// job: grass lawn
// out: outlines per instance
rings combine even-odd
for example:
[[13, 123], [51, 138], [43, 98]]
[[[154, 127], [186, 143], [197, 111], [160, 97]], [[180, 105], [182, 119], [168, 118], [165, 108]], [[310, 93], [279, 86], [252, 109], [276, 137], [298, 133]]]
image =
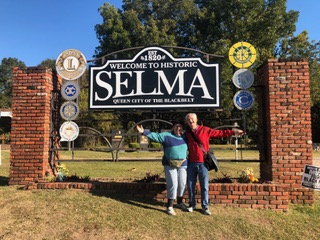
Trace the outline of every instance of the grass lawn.
[[[112, 157], [110, 152], [96, 151], [60, 151], [60, 159], [65, 160], [74, 160], [63, 162], [70, 171], [70, 175], [75, 174], [79, 176], [89, 176], [92, 178], [116, 178], [135, 179], [144, 177], [149, 172], [152, 174], [159, 174], [164, 178], [163, 167], [161, 164], [162, 151], [149, 151], [119, 152], [119, 162], [115, 163], [111, 161]], [[259, 155], [258, 151], [247, 150], [235, 152], [232, 145], [222, 145], [211, 147], [215, 150], [215, 154], [220, 161], [219, 164], [220, 171], [218, 172], [210, 171], [210, 179], [220, 178], [226, 175], [232, 178], [236, 178], [240, 176], [240, 171], [247, 169], [249, 167], [253, 168], [256, 177], [259, 177], [259, 162], [245, 162], [247, 160], [259, 160]], [[231, 159], [235, 160], [236, 155], [238, 160], [243, 160], [244, 162], [231, 162], [226, 159]], [[132, 159], [137, 161], [125, 161], [122, 159]], [[159, 159], [155, 161], [148, 160], [140, 161], [145, 159]], [[88, 162], [81, 160], [89, 160]], [[89, 161], [94, 159], [94, 161]]]
[[[125, 198], [120, 195], [102, 195], [76, 190], [30, 190], [26, 191], [20, 186], [7, 186], [9, 171], [9, 150], [3, 150], [0, 169], [0, 239], [8, 240], [33, 239], [31, 240], [82, 239], [178, 239], [279, 239], [283, 240], [308, 239], [319, 239], [320, 231], [320, 200], [319, 193], [315, 192], [316, 201], [313, 206], [291, 205], [288, 213], [274, 212], [270, 210], [255, 210], [211, 205], [212, 216], [205, 216], [198, 212], [186, 213], [177, 209], [177, 216], [168, 216], [162, 211], [166, 208], [163, 203], [148, 199]], [[74, 162], [65, 163], [70, 172], [83, 176], [113, 178], [143, 178], [147, 172], [159, 173], [163, 171], [160, 161], [135, 161], [131, 162], [125, 161], [113, 162], [109, 161], [93, 162]], [[238, 172], [247, 167], [253, 167], [258, 175], [259, 163], [220, 162], [221, 171], [217, 173], [211, 172], [213, 178], [225, 173], [236, 176]], [[60, 153], [65, 157], [70, 153]], [[81, 153], [81, 157], [86, 157], [85, 153]], [[314, 157], [319, 157], [318, 153], [314, 153]]]

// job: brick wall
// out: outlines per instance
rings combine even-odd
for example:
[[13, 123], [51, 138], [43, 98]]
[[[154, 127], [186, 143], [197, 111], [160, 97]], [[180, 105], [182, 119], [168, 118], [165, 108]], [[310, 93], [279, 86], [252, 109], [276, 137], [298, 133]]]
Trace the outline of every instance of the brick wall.
[[[289, 210], [289, 184], [217, 184], [209, 183], [209, 203], [226, 206], [231, 206], [243, 208], [262, 209], [270, 209], [274, 211], [278, 211], [285, 212]], [[163, 203], [167, 201], [165, 183], [114, 182], [94, 182], [88, 183], [66, 182], [57, 182], [53, 183], [37, 183], [27, 186], [27, 189], [52, 189], [79, 190], [91, 192], [93, 194], [112, 196], [118, 195], [125, 196], [129, 199], [132, 198], [143, 198], [154, 199]], [[196, 200], [200, 208], [201, 202], [200, 187], [198, 183], [196, 186]], [[188, 197], [188, 193], [186, 191], [184, 198], [187, 202]]]
[[46, 172], [50, 172], [49, 159], [50, 134], [51, 108], [50, 104], [51, 100], [51, 93], [54, 87], [53, 80], [58, 78], [53, 75], [50, 69], [33, 67], [24, 69], [13, 68], [13, 86], [12, 109], [11, 142], [10, 161], [11, 161], [9, 177], [9, 185], [22, 185], [45, 177]]
[[257, 76], [257, 98], [259, 105], [259, 123], [260, 151], [262, 163], [260, 165], [260, 174], [263, 180], [279, 183], [289, 184], [291, 188], [289, 198], [292, 202], [309, 203], [313, 203], [313, 194], [310, 190], [301, 188], [301, 178], [305, 164], [312, 165], [312, 145], [310, 93], [310, 86], [308, 62], [304, 60], [297, 61], [270, 59], [264, 66], [259, 69]]

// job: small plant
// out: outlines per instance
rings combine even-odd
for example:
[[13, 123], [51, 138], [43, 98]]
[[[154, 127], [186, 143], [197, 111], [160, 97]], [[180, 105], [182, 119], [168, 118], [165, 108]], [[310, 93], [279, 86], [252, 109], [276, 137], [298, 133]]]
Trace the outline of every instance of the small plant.
[[160, 178], [160, 174], [153, 174], [150, 172], [148, 172], [144, 178], [140, 180], [137, 181], [140, 182], [144, 182], [148, 183], [153, 182], [158, 182]]
[[240, 172], [239, 181], [241, 183], [257, 183], [260, 181], [254, 176], [253, 169], [251, 168], [247, 168], [247, 169]]
[[57, 175], [56, 180], [59, 181], [64, 181], [67, 176], [68, 176], [69, 172], [69, 170], [67, 169], [65, 164], [58, 163], [57, 167], [56, 165]]
[[4, 136], [4, 143], [6, 144], [10, 143], [10, 139], [11, 141], [10, 137], [10, 133], [5, 133]]
[[151, 142], [150, 145], [151, 148], [161, 148], [162, 144], [161, 146], [161, 143], [155, 142]]
[[129, 143], [129, 148], [134, 148], [135, 149], [140, 148], [140, 144], [138, 143], [131, 142], [133, 143]]
[[226, 174], [222, 173], [223, 177], [214, 179], [209, 182], [214, 183], [231, 183], [235, 182], [231, 179], [231, 177]]
[[46, 179], [47, 182], [53, 182], [57, 179], [53, 176], [51, 175], [49, 176], [47, 176]]
[[[57, 167], [56, 165], [57, 174], [55, 178], [53, 179], [56, 181], [60, 181], [58, 182], [65, 181], [82, 182], [89, 182], [90, 180], [90, 176], [81, 177], [76, 174], [69, 175], [69, 171], [66, 166], [65, 164], [58, 163]], [[48, 182], [49, 181], [54, 181], [49, 177], [47, 177]]]
[[89, 182], [90, 180], [90, 176], [81, 177], [76, 174], [73, 174], [73, 175], [65, 177], [64, 180], [64, 181], [77, 182]]

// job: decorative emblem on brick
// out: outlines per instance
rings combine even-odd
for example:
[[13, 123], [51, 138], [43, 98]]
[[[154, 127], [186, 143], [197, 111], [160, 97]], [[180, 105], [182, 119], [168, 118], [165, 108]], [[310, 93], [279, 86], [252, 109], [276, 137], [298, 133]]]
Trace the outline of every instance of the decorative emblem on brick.
[[73, 100], [77, 98], [79, 96], [80, 92], [80, 88], [78, 84], [74, 81], [67, 81], [62, 85], [61, 89], [61, 93], [62, 97], [66, 100]]
[[74, 80], [82, 76], [86, 69], [86, 64], [87, 64], [85, 56], [79, 51], [75, 49], [70, 49], [63, 51], [58, 57], [56, 61], [56, 69], [59, 75], [63, 78], [67, 80]]
[[234, 96], [233, 101], [235, 106], [240, 110], [247, 110], [251, 108], [252, 107], [255, 100], [253, 95], [248, 91], [244, 90], [239, 90]]
[[62, 118], [68, 121], [72, 121], [72, 120], [76, 119], [79, 114], [79, 107], [77, 103], [73, 101], [67, 101], [63, 103], [60, 109], [60, 114]]
[[237, 88], [243, 89], [247, 89], [251, 87], [254, 81], [254, 75], [250, 70], [246, 69], [238, 69], [234, 74], [232, 79], [234, 84]]
[[249, 67], [253, 64], [256, 59], [256, 51], [254, 47], [249, 43], [245, 42], [238, 42], [231, 47], [229, 51], [229, 59], [231, 63], [235, 66], [239, 68], [245, 68]]
[[60, 141], [73, 141], [78, 137], [79, 133], [79, 128], [77, 124], [71, 121], [67, 121], [62, 124], [60, 128], [60, 134], [61, 138]]

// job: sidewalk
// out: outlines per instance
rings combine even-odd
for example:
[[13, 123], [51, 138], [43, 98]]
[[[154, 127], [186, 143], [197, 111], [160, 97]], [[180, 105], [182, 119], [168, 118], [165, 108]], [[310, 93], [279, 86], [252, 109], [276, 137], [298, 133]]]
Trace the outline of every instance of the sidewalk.
[[320, 157], [314, 157], [313, 160], [313, 166], [317, 166], [320, 167]]

